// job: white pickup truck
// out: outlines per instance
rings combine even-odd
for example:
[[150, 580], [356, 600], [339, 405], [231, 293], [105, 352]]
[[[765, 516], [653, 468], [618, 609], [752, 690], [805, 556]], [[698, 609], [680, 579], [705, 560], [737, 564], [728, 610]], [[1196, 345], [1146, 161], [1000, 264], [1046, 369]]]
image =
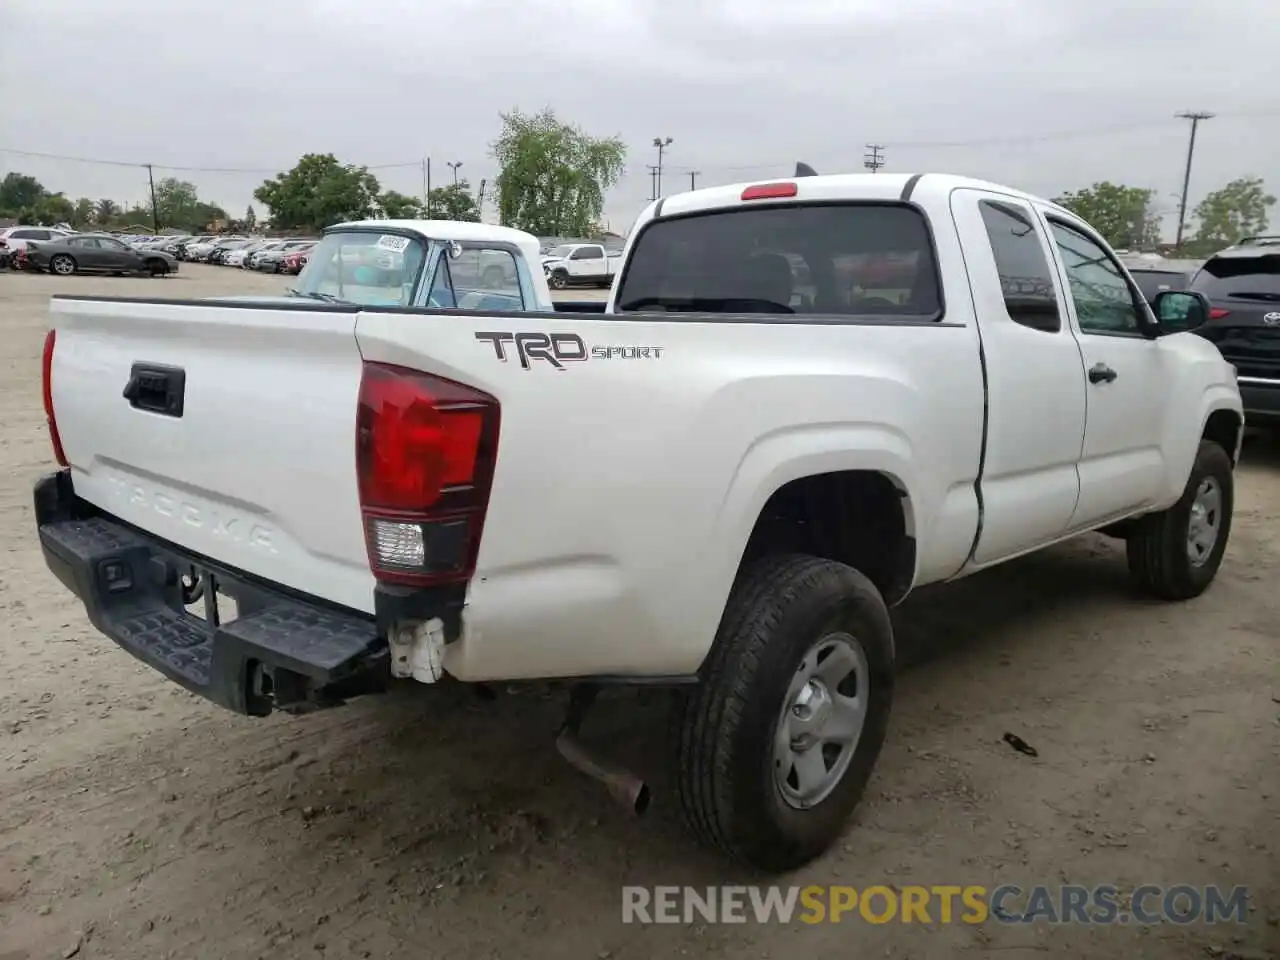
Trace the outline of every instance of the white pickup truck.
[[608, 289], [618, 273], [623, 260], [622, 251], [609, 251], [602, 244], [582, 244], [562, 244], [552, 249], [542, 257], [542, 264], [550, 286], [554, 289], [562, 289], [572, 286], [596, 286]]
[[[532, 236], [476, 225], [461, 244], [436, 223], [361, 224], [331, 229], [288, 298], [221, 302], [58, 296], [44, 357], [44, 400], [59, 470], [37, 483], [34, 502], [45, 560], [105, 635], [183, 686], [249, 715], [330, 705], [401, 679], [480, 681], [556, 678], [573, 681], [561, 752], [638, 810], [649, 796], [639, 779], [586, 752], [574, 735], [593, 693], [605, 684], [671, 684], [676, 696], [671, 744], [678, 801], [696, 835], [729, 855], [767, 870], [789, 870], [822, 853], [840, 833], [864, 790], [885, 736], [894, 684], [894, 637], [888, 610], [917, 586], [955, 579], [1092, 529], [1126, 539], [1130, 575], [1145, 592], [1174, 601], [1196, 597], [1215, 578], [1230, 531], [1243, 414], [1233, 369], [1208, 340], [1187, 332], [1208, 316], [1203, 295], [1166, 291], [1149, 306], [1096, 231], [1061, 207], [1002, 186], [939, 174], [802, 176], [777, 182], [715, 187], [658, 200], [638, 217], [612, 297], [595, 312], [551, 312]], [[455, 264], [499, 250], [514, 257], [520, 282], [503, 302], [455, 290]], [[361, 247], [397, 254], [396, 269], [362, 266]]]

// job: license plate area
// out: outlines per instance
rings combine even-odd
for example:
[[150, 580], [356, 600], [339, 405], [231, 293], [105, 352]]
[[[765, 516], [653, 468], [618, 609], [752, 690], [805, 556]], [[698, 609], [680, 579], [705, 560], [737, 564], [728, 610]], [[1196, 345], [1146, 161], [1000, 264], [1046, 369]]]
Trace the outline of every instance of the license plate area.
[[218, 575], [208, 570], [192, 565], [180, 576], [183, 609], [191, 616], [215, 628], [220, 625], [234, 621], [240, 615], [236, 599], [224, 593]]

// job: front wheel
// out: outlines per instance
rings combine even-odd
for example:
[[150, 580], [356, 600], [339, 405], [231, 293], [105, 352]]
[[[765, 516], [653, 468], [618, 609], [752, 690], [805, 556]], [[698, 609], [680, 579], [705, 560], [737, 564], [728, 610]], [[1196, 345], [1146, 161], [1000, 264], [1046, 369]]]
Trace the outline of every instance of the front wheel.
[[54, 256], [50, 261], [50, 268], [52, 272], [60, 276], [71, 276], [76, 272], [77, 268], [76, 262], [70, 255], [62, 254]]
[[167, 264], [161, 260], [154, 259], [147, 261], [146, 272], [152, 277], [160, 277], [164, 276], [169, 272]]
[[794, 871], [823, 853], [836, 841], [861, 798], [885, 738], [893, 691], [893, 636], [887, 608], [875, 586], [859, 572], [840, 563], [803, 555], [765, 557], [741, 573], [731, 595], [699, 687], [678, 697], [670, 737], [675, 782], [685, 820], [699, 840], [752, 867], [772, 872]]
[[554, 271], [549, 278], [549, 284], [552, 289], [564, 289], [567, 285], [568, 279], [567, 274], [562, 271]]
[[1232, 463], [1226, 451], [1215, 442], [1201, 441], [1187, 484], [1179, 501], [1166, 510], [1139, 518], [1127, 540], [1127, 559], [1132, 580], [1145, 592], [1160, 599], [1187, 600], [1202, 594], [1212, 582], [1221, 564], [1231, 529], [1234, 496]]

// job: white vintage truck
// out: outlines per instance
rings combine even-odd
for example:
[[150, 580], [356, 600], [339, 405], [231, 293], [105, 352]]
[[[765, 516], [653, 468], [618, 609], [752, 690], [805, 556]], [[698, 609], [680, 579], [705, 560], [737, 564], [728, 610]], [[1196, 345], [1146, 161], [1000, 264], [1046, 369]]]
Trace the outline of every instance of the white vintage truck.
[[[178, 683], [229, 709], [254, 716], [332, 705], [398, 681], [565, 679], [574, 693], [558, 742], [564, 755], [638, 810], [649, 798], [639, 778], [586, 751], [574, 735], [594, 692], [606, 684], [669, 684], [676, 695], [670, 744], [678, 802], [696, 835], [733, 857], [767, 870], [789, 870], [821, 854], [840, 834], [866, 786], [886, 733], [894, 684], [892, 608], [920, 585], [952, 580], [1093, 529], [1126, 539], [1130, 575], [1146, 593], [1174, 601], [1196, 597], [1214, 580], [1228, 540], [1243, 419], [1234, 370], [1193, 328], [1208, 316], [1203, 295], [1163, 292], [1149, 306], [1099, 234], [1066, 210], [1010, 188], [941, 174], [818, 176], [799, 168], [794, 179], [696, 190], [653, 203], [637, 220], [608, 303], [553, 312], [532, 236], [479, 225], [391, 222], [342, 225], [327, 232], [289, 298], [223, 302], [57, 296], [44, 357], [44, 400], [58, 469], [35, 487], [38, 533], [49, 568], [79, 597], [98, 630]], [[460, 289], [453, 278], [497, 255], [511, 256], [518, 282], [508, 290]]]

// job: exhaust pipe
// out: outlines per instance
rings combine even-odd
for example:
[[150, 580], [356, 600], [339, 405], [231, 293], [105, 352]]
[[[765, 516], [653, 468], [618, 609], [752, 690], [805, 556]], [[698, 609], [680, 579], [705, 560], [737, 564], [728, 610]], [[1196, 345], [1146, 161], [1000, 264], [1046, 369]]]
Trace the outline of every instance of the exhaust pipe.
[[643, 780], [627, 769], [598, 758], [581, 742], [570, 728], [566, 727], [561, 730], [556, 739], [556, 748], [567, 762], [579, 771], [602, 783], [613, 799], [634, 815], [639, 816], [646, 812], [650, 801], [650, 790]]

